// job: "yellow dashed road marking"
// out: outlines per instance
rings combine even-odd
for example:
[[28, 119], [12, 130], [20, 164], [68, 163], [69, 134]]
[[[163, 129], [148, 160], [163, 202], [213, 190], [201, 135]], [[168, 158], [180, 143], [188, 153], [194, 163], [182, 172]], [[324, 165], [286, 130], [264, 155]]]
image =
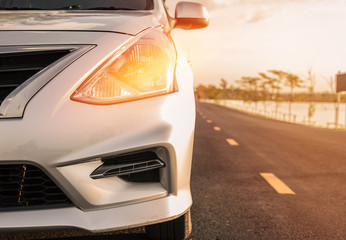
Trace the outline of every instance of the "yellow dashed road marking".
[[221, 131], [221, 128], [217, 126], [214, 126], [214, 130], [217, 131]]
[[212, 121], [211, 120], [207, 120], [207, 123], [212, 123]]
[[283, 194], [290, 194], [295, 195], [295, 193], [283, 182], [272, 173], [260, 173], [261, 176], [278, 192], [276, 193]]
[[233, 139], [226, 139], [227, 142], [232, 146], [239, 146], [239, 144]]

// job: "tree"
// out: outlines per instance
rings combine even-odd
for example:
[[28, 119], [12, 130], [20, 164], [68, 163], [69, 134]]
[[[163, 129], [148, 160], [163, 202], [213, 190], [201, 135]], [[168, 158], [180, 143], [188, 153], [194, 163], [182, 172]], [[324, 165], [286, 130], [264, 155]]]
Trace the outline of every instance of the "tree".
[[228, 82], [223, 78], [221, 78], [220, 81], [220, 85], [222, 92], [222, 98], [224, 99], [228, 99], [228, 89], [227, 91], [228, 86]]
[[202, 84], [201, 84], [196, 87], [196, 94], [197, 92], [200, 98], [213, 99], [219, 99], [221, 94], [221, 93], [220, 89], [214, 86], [215, 85], [210, 85], [206, 86]]
[[289, 113], [289, 117], [291, 120], [291, 106], [293, 99], [294, 90], [295, 88], [299, 88], [303, 87], [303, 85], [304, 81], [297, 75], [290, 73], [286, 72], [284, 76], [285, 80], [285, 85], [289, 87], [290, 89], [290, 95], [289, 106], [289, 110], [288, 115]]
[[311, 122], [311, 119], [315, 113], [316, 110], [315, 105], [313, 102], [314, 91], [316, 83], [316, 78], [314, 74], [312, 72], [312, 67], [310, 67], [308, 71], [308, 75], [307, 82], [309, 83], [308, 88], [309, 96], [309, 100], [308, 117], [308, 124], [312, 123]]
[[271, 92], [270, 96], [271, 100], [275, 100], [276, 105], [275, 108], [275, 117], [277, 117], [278, 111], [279, 101], [279, 97], [282, 83], [284, 79], [286, 73], [280, 70], [267, 70], [267, 72], [271, 75], [268, 75], [264, 73], [259, 73], [260, 77], [266, 81], [270, 87], [271, 88]]
[[[258, 74], [262, 79], [262, 84], [266, 86], [269, 86], [270, 90], [269, 91], [269, 99], [272, 100], [276, 100], [275, 97], [275, 93], [279, 91], [281, 89], [279, 85], [280, 85], [281, 80], [277, 77], [270, 76], [265, 73], [259, 72]], [[275, 71], [273, 70], [268, 70], [268, 72], [271, 71]]]
[[258, 77], [242, 77], [240, 81], [239, 81], [244, 88], [245, 86], [245, 90], [249, 93], [248, 94], [250, 100], [255, 102], [257, 107], [258, 95], [258, 89], [259, 83], [261, 79]]
[[[270, 100], [272, 99], [272, 95], [273, 95], [271, 82], [269, 81], [268, 80], [269, 77], [266, 74], [262, 73], [258, 73], [261, 79], [259, 87], [260, 87], [261, 93], [261, 98], [264, 108], [265, 113], [267, 110], [267, 100]], [[269, 92], [268, 90], [268, 85], [270, 88]], [[268, 98], [269, 95], [269, 99]]]

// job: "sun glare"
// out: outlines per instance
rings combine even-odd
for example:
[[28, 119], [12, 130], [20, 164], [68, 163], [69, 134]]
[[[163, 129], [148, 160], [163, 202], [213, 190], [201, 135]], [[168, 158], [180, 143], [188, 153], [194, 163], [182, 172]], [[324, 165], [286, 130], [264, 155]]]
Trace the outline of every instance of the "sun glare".
[[234, 1], [227, 5], [217, 8], [220, 4], [226, 2], [214, 0], [214, 7], [211, 11], [210, 28], [193, 32], [174, 31], [174, 34], [191, 60], [195, 76], [199, 83], [218, 83], [221, 77], [232, 82], [244, 76], [253, 74], [270, 69], [281, 69], [302, 75], [306, 74], [307, 70], [312, 66], [317, 76], [317, 89], [321, 91], [328, 90], [324, 78], [334, 76], [337, 71], [345, 71], [344, 64], [346, 57], [344, 45], [346, 37], [342, 26], [346, 19], [345, 13], [346, 5], [341, 1], [261, 1], [261, 5], [258, 1]]

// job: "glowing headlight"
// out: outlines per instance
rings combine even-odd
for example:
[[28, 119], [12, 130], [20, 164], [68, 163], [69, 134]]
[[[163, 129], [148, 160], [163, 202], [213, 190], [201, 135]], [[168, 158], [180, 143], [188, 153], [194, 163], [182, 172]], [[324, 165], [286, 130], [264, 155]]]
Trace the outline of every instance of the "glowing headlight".
[[83, 82], [81, 86], [75, 91], [71, 97], [72, 100], [92, 104], [111, 104], [164, 94], [174, 91], [174, 72], [176, 57], [176, 53], [171, 41], [163, 32], [156, 30], [151, 30], [143, 36], [120, 55], [116, 54], [106, 61], [102, 66]]

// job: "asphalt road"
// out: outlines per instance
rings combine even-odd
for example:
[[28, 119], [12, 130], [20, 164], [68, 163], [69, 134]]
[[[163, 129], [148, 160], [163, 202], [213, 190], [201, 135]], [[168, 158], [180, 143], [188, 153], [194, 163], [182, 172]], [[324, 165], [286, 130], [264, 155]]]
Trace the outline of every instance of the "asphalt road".
[[[193, 239], [324, 239], [346, 239], [346, 132], [314, 128], [271, 120], [253, 116], [223, 107], [210, 104], [198, 103], [198, 108], [193, 170], [192, 177], [192, 187], [194, 199], [193, 214], [194, 228]], [[264, 179], [259, 173], [272, 173], [292, 190], [296, 194], [278, 194]], [[226, 139], [232, 139], [240, 145], [234, 146], [227, 143]]]
[[[276, 121], [246, 114], [238, 111], [215, 105], [198, 102], [191, 188], [194, 200], [192, 211], [193, 231], [190, 240], [267, 239], [346, 239], [346, 153], [346, 131], [339, 131], [314, 128]], [[129, 233], [119, 232], [111, 236], [96, 236], [65, 238], [52, 238], [56, 240], [68, 239], [79, 240], [83, 239], [146, 240], [142, 229], [135, 229]], [[260, 173], [270, 173], [272, 177], [267, 181]], [[12, 239], [13, 235], [0, 235], [0, 239]], [[21, 234], [18, 239], [28, 239], [29, 233]], [[285, 194], [277, 193], [285, 190]]]

